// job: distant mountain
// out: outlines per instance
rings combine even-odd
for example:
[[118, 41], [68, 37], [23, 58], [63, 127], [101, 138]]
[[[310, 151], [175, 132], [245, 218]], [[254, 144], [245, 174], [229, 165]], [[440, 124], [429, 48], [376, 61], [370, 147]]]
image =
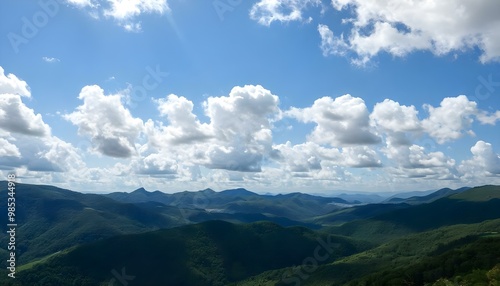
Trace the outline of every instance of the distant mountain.
[[433, 193], [437, 191], [435, 190], [428, 190], [424, 191], [419, 191], [403, 192], [395, 194], [394, 194], [385, 199], [384, 202], [386, 202], [392, 199], [396, 198], [401, 199], [405, 199], [413, 197], [419, 197], [428, 195]]
[[406, 234], [419, 232], [455, 224], [465, 224], [476, 223], [487, 220], [500, 218], [500, 186], [484, 186], [472, 188], [457, 194], [435, 200], [434, 202], [415, 205], [405, 208], [393, 210], [379, 214], [368, 219], [349, 222], [342, 225], [329, 228], [329, 231], [340, 235], [344, 235], [362, 239], [369, 239], [373, 241], [385, 241], [389, 238], [395, 238]]
[[332, 198], [316, 196], [299, 193], [294, 193], [274, 196], [268, 195], [261, 195], [254, 193], [242, 188], [227, 190], [216, 192], [210, 189], [193, 192], [186, 191], [172, 194], [161, 193], [157, 191], [153, 192], [147, 192], [142, 188], [130, 193], [120, 192], [107, 194], [106, 196], [118, 201], [130, 203], [138, 203], [152, 201], [159, 202], [169, 206], [173, 206], [184, 209], [197, 209], [209, 212], [216, 211], [222, 213], [263, 214], [269, 216], [284, 217], [294, 220], [301, 220], [340, 209], [344, 206], [352, 203], [340, 198]]
[[[414, 196], [406, 199], [400, 198], [393, 198], [385, 203], [379, 204], [370, 204], [350, 207], [334, 211], [330, 213], [307, 220], [307, 221], [328, 226], [336, 225], [357, 220], [368, 219], [386, 213], [391, 216], [392, 211], [405, 209], [413, 205], [430, 203], [442, 198], [461, 193], [471, 188], [465, 187], [454, 190], [447, 188], [441, 189], [424, 196]], [[480, 189], [476, 189], [470, 193], [477, 194], [481, 192]]]
[[388, 200], [387, 202], [394, 203], [420, 204], [425, 203], [429, 203], [441, 198], [453, 195], [453, 194], [457, 194], [467, 190], [471, 188], [468, 187], [465, 187], [454, 190], [449, 188], [444, 188], [426, 195], [422, 196], [413, 196], [405, 199], [401, 198], [393, 198]]
[[120, 236], [85, 245], [55, 256], [50, 259], [31, 268], [19, 272], [16, 282], [22, 285], [34, 285], [42, 280], [45, 285], [110, 285], [116, 278], [116, 273], [121, 274], [125, 273], [131, 285], [226, 285], [266, 271], [301, 264], [306, 258], [313, 259], [314, 255], [322, 258], [314, 263], [323, 264], [367, 249], [367, 245], [347, 238], [317, 233], [305, 228], [284, 228], [272, 223], [264, 222], [245, 225], [237, 225], [220, 221], [212, 221], [199, 224], [140, 234]]
[[335, 195], [335, 196], [351, 203], [357, 204], [362, 203], [377, 203], [381, 202], [386, 199], [386, 197], [378, 195], [379, 194], [361, 194], [351, 193], [353, 194], [347, 193], [341, 193], [343, 194]]

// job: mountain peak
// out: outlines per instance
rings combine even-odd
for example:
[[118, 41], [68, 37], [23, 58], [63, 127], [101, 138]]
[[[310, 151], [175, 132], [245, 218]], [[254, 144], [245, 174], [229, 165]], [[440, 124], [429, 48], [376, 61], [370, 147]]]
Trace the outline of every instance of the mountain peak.
[[145, 189], [142, 187], [141, 187], [137, 189], [132, 192], [133, 193], [144, 193], [148, 194], [151, 192], [149, 192]]
[[235, 189], [231, 189], [225, 190], [220, 192], [220, 194], [238, 196], [250, 196], [257, 195], [257, 194], [247, 190], [243, 188], [237, 188]]

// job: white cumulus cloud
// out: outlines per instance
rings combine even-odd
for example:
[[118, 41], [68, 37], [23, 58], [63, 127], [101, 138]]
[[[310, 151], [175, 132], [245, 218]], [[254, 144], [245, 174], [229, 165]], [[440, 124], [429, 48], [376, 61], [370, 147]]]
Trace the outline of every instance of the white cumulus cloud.
[[15, 145], [10, 143], [10, 142], [3, 138], [0, 138], [0, 157], [20, 157], [21, 155], [20, 151], [19, 150]]
[[39, 114], [35, 114], [34, 110], [29, 108], [23, 103], [21, 98], [19, 95], [11, 94], [0, 94], [0, 129], [2, 129], [9, 132], [37, 136], [46, 136], [50, 134], [50, 128], [47, 124], [43, 122], [42, 116]]
[[160, 114], [166, 118], [168, 122], [155, 122], [148, 120], [145, 125], [145, 132], [148, 138], [147, 152], [169, 152], [169, 157], [187, 164], [196, 164], [204, 166], [210, 169], [223, 169], [232, 171], [251, 172], [260, 172], [263, 160], [272, 150], [272, 122], [280, 115], [279, 99], [268, 90], [259, 85], [235, 86], [227, 96], [209, 97], [203, 104], [205, 114], [209, 119], [209, 123], [201, 123], [197, 116], [193, 113], [193, 103], [183, 97], [171, 94], [164, 99], [156, 100]]
[[410, 146], [403, 146], [405, 145], [396, 146], [392, 145], [388, 142], [387, 147], [384, 151], [386, 155], [391, 161], [392, 168], [390, 172], [398, 176], [410, 178], [448, 179], [457, 179], [456, 171], [455, 160], [446, 156], [443, 152], [428, 152], [424, 147], [414, 144]]
[[463, 51], [478, 48], [482, 53], [480, 57], [481, 62], [499, 61], [500, 57], [500, 39], [496, 36], [500, 26], [500, 20], [496, 11], [500, 11], [500, 2], [487, 0], [470, 1], [466, 0], [444, 1], [415, 1], [381, 0], [368, 1], [354, 0], [332, 0], [333, 7], [338, 10], [349, 9], [353, 10], [354, 17], [349, 19], [343, 19], [343, 22], [352, 25], [350, 32], [346, 39], [327, 40], [330, 35], [322, 33], [323, 42], [330, 42], [332, 47], [325, 49], [331, 53], [344, 50], [346, 45], [357, 56], [352, 62], [363, 65], [381, 52], [386, 52], [395, 56], [404, 56], [411, 52], [419, 50], [429, 51], [437, 55], [443, 55], [455, 51]]
[[443, 143], [450, 140], [454, 140], [462, 137], [465, 132], [474, 136], [474, 132], [470, 129], [475, 117], [481, 124], [489, 124], [493, 125], [496, 121], [500, 119], [500, 113], [498, 110], [493, 114], [489, 114], [485, 111], [478, 109], [476, 102], [468, 100], [467, 96], [461, 95], [457, 97], [447, 97], [442, 100], [439, 107], [434, 107], [430, 105], [424, 105], [430, 116], [422, 121], [422, 125], [426, 132], [438, 141], [438, 143]]
[[78, 127], [79, 134], [89, 137], [92, 143], [99, 153], [112, 157], [124, 158], [132, 156], [135, 152], [135, 142], [140, 133], [143, 129], [143, 123], [141, 119], [132, 117], [129, 110], [124, 107], [121, 101], [122, 96], [118, 94], [114, 95], [105, 95], [103, 90], [98, 86], [94, 85], [84, 87], [81, 91], [78, 98], [83, 100], [83, 104], [77, 107], [73, 113], [64, 115], [64, 118], [68, 120]]
[[414, 106], [408, 106], [400, 105], [399, 103], [389, 99], [386, 99], [382, 102], [375, 104], [374, 109], [370, 116], [371, 119], [375, 121], [376, 125], [381, 127], [386, 130], [396, 132], [404, 132], [417, 131], [421, 129], [420, 122], [417, 116], [418, 112]]
[[303, 122], [315, 122], [317, 125], [309, 136], [309, 140], [322, 144], [328, 144], [335, 147], [362, 145], [374, 144], [380, 142], [380, 138], [373, 133], [370, 126], [368, 110], [362, 98], [353, 97], [348, 94], [334, 99], [330, 97], [324, 97], [316, 100], [312, 106], [307, 108], [292, 108], [286, 112], [287, 116], [293, 117]]
[[0, 94], [15, 94], [27, 97], [31, 97], [31, 92], [30, 92], [28, 84], [24, 81], [20, 79], [14, 74], [8, 74], [6, 75], [4, 70], [0, 65]]
[[165, 141], [170, 142], [174, 144], [196, 142], [206, 140], [211, 137], [209, 125], [205, 124], [201, 124], [196, 115], [192, 113], [194, 105], [192, 102], [181, 96], [181, 97], [171, 94], [165, 99], [159, 99], [157, 102], [159, 111], [162, 116], [166, 116], [169, 122], [168, 126], [164, 127], [162, 125], [162, 132]]
[[466, 177], [476, 177], [496, 175], [500, 175], [500, 155], [494, 152], [492, 145], [489, 143], [481, 140], [476, 142], [475, 146], [472, 146], [470, 150], [473, 156], [470, 160], [466, 160], [461, 164], [460, 168]]

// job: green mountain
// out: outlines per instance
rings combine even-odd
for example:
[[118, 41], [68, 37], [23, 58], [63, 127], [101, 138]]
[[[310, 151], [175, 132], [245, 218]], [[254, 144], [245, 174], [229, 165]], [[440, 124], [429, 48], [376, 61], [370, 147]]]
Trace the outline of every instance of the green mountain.
[[[352, 221], [338, 226], [329, 227], [328, 230], [332, 233], [380, 243], [395, 238], [408, 234], [424, 231], [450, 225], [458, 224], [477, 223], [486, 220], [500, 218], [500, 199], [496, 197], [500, 191], [500, 186], [485, 186], [470, 189], [462, 193], [439, 199], [430, 203], [411, 206], [406, 208], [392, 210], [373, 216], [368, 219]], [[485, 200], [490, 197], [491, 199]]]
[[172, 194], [168, 194], [157, 191], [149, 192], [141, 188], [133, 192], [129, 193], [124, 192], [112, 193], [105, 195], [108, 197], [118, 201], [130, 203], [136, 203], [153, 201], [162, 203], [168, 206], [172, 206], [183, 209], [199, 209], [210, 212], [229, 213], [262, 214], [272, 217], [284, 217], [293, 220], [299, 221], [315, 216], [326, 214], [332, 211], [337, 210], [351, 203], [339, 198], [332, 198], [316, 196], [299, 193], [294, 193], [283, 195], [260, 195], [241, 188], [216, 192], [210, 189], [193, 192], [186, 191]]
[[[115, 199], [103, 195], [83, 194], [53, 187], [19, 184], [17, 188], [18, 268], [16, 280], [7, 279], [4, 261], [0, 276], [0, 285], [184, 285], [454, 285], [494, 285], [500, 262], [500, 186], [486, 186], [456, 190], [444, 189], [422, 198], [419, 204], [371, 204], [346, 206], [345, 201], [296, 193], [276, 196], [260, 195], [241, 189], [218, 192], [208, 189], [197, 192], [184, 192], [171, 195], [139, 189], [131, 193], [114, 193]], [[6, 200], [6, 182], [0, 182], [0, 199]], [[7, 245], [5, 223], [0, 236], [0, 243]], [[6, 205], [0, 205], [0, 215], [7, 217]], [[0, 249], [0, 255], [9, 256], [5, 249]]]
[[387, 200], [388, 203], [399, 203], [414, 204], [418, 204], [429, 203], [439, 199], [463, 192], [469, 189], [469, 187], [463, 187], [455, 190], [448, 188], [444, 188], [426, 195], [412, 196], [408, 198], [403, 198], [395, 197]]
[[313, 223], [318, 224], [325, 226], [331, 226], [340, 225], [344, 223], [353, 221], [358, 220], [367, 219], [383, 213], [386, 213], [394, 210], [403, 209], [411, 206], [407, 204], [384, 204], [374, 203], [376, 204], [371, 204], [355, 206], [345, 208], [335, 211], [329, 213], [325, 215], [315, 217], [306, 221]]
[[[435, 282], [439, 279], [453, 277], [459, 275], [466, 275], [476, 270], [486, 271], [500, 263], [500, 219], [473, 224], [465, 224], [442, 227], [434, 230], [409, 235], [382, 244], [375, 248], [340, 259], [328, 264], [319, 265], [312, 271], [307, 271], [307, 265], [268, 271], [234, 284], [239, 286], [262, 285], [372, 285], [422, 285]], [[463, 285], [489, 285], [487, 284], [459, 284]], [[308, 275], [299, 275], [304, 273]]]
[[[162, 228], [177, 226], [179, 222], [146, 207], [142, 207], [137, 205], [118, 202], [100, 195], [90, 194], [84, 194], [50, 186], [21, 184], [16, 184], [16, 221], [19, 225], [17, 229], [17, 259], [22, 263], [62, 250], [72, 246], [122, 234], [142, 232]], [[0, 200], [7, 202], [7, 182], [3, 181], [0, 184]], [[0, 245], [7, 245], [6, 224], [1, 224]], [[7, 204], [0, 204], [0, 216], [7, 218]], [[6, 261], [2, 260], [0, 265], [4, 266]]]
[[273, 223], [265, 222], [244, 225], [218, 221], [211, 221], [199, 224], [139, 234], [119, 236], [84, 245], [54, 256], [41, 263], [18, 273], [16, 282], [25, 285], [107, 285], [123, 273], [135, 277], [130, 279], [130, 285], [226, 285], [231, 282], [235, 282], [271, 269], [278, 269], [289, 266], [302, 264], [305, 260], [319, 257], [317, 263], [323, 264], [367, 249], [371, 245], [353, 240], [349, 238], [318, 233], [308, 229], [299, 227], [284, 228]]
[[450, 199], [464, 200], [465, 201], [480, 202], [489, 201], [495, 199], [500, 199], [500, 186], [487, 185], [485, 186], [477, 187], [460, 193], [455, 195], [450, 196]]
[[[16, 219], [19, 224], [18, 233], [17, 258], [22, 263], [46, 256], [73, 246], [117, 235], [143, 232], [212, 220], [224, 220], [236, 223], [247, 223], [259, 221], [271, 221], [284, 226], [300, 225], [316, 229], [321, 226], [297, 221], [284, 217], [246, 212], [240, 213], [236, 212], [222, 213], [212, 209], [201, 208], [195, 204], [200, 202], [198, 198], [189, 192], [180, 193], [173, 196], [174, 200], [172, 204], [181, 201], [182, 208], [157, 202], [152, 198], [165, 198], [165, 194], [158, 191], [154, 192], [148, 192], [143, 189], [138, 189], [131, 194], [138, 202], [133, 203], [119, 202], [106, 196], [94, 194], [84, 194], [51, 186], [22, 184], [16, 184]], [[224, 202], [237, 200], [241, 197], [260, 196], [242, 189], [223, 191], [216, 196], [212, 196], [211, 200], [217, 201], [221, 197]], [[0, 181], [0, 199], [7, 202], [7, 181]], [[8, 238], [6, 234], [7, 227], [4, 223], [0, 228], [0, 243], [6, 244]], [[7, 204], [0, 204], [0, 213], [3, 217], [7, 218]], [[195, 195], [216, 193], [208, 189]], [[273, 209], [292, 208], [284, 205]], [[1, 261], [0, 265], [5, 265], [5, 261]], [[266, 206], [270, 204], [263, 199]], [[6, 252], [1, 248], [0, 254]]]

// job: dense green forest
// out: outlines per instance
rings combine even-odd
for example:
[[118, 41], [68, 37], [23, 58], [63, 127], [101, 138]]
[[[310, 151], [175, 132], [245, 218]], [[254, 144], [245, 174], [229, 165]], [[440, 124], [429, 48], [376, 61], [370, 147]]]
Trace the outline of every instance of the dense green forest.
[[[500, 186], [488, 186], [456, 190], [442, 190], [421, 199], [411, 198], [389, 203], [357, 204], [346, 206], [346, 202], [296, 194], [283, 198], [258, 195], [241, 189], [231, 190], [222, 194], [204, 190], [211, 198], [211, 206], [233, 209], [235, 205], [244, 205], [238, 212], [210, 212], [193, 204], [189, 205], [191, 193], [170, 197], [141, 190], [130, 194], [119, 194], [120, 201], [106, 196], [77, 193], [48, 186], [23, 185], [19, 201], [23, 208], [19, 210], [19, 220], [27, 221], [19, 228], [18, 266], [15, 279], [8, 278], [5, 266], [0, 272], [0, 285], [282, 285], [500, 285]], [[301, 197], [304, 201], [301, 209], [309, 209], [302, 216], [296, 213], [281, 217], [266, 212], [260, 213], [254, 209], [266, 209], [276, 205], [275, 214], [299, 205]], [[313, 210], [323, 200], [329, 200], [334, 207]], [[4, 229], [0, 241], [5, 244], [7, 239]], [[1, 249], [0, 254], [7, 258], [7, 250]], [[156, 197], [150, 202], [143, 197]], [[253, 210], [245, 212], [250, 204]], [[345, 204], [341, 208], [334, 203]]]

